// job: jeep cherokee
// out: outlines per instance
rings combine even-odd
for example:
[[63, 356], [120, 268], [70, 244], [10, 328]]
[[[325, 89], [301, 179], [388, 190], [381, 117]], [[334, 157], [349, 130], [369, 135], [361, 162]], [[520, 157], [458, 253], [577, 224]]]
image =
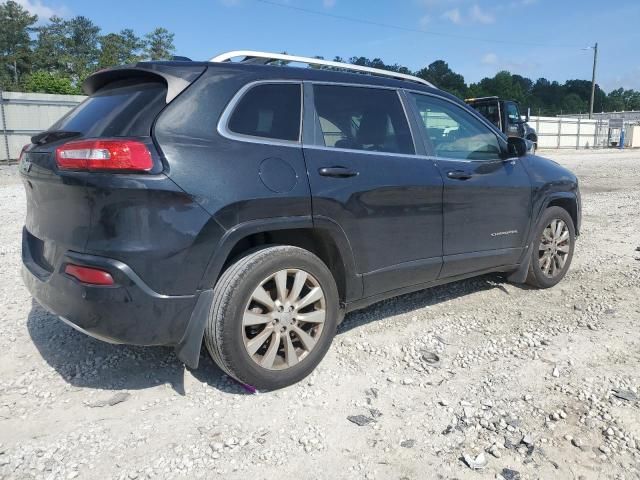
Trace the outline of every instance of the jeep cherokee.
[[[23, 149], [19, 168], [28, 199], [22, 245], [23, 279], [36, 301], [70, 325], [94, 337], [113, 343], [173, 346], [180, 361], [196, 369], [203, 341], [216, 363], [233, 378], [260, 389], [274, 389], [295, 383], [310, 373], [323, 358], [345, 313], [393, 296], [491, 272], [505, 272], [510, 280], [545, 288], [557, 285], [569, 268], [580, 226], [581, 208], [577, 179], [571, 172], [552, 161], [527, 153], [523, 138], [507, 138], [478, 113], [454, 97], [416, 77], [321, 60], [257, 52], [233, 52], [205, 62], [186, 61], [148, 62], [96, 72], [83, 83], [88, 98]], [[268, 65], [275, 59], [305, 62], [318, 68]]]

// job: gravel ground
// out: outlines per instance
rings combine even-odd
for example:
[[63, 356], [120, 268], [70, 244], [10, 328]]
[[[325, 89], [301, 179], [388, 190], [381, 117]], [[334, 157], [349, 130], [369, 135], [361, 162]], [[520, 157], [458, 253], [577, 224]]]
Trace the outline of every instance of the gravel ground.
[[545, 152], [580, 175], [584, 205], [583, 228], [571, 269], [563, 283], [545, 292], [509, 284], [496, 276], [485, 276], [389, 300], [348, 316], [321, 366], [301, 384], [276, 392], [251, 395], [221, 373], [204, 354], [198, 371], [185, 370], [169, 348], [148, 348], [107, 345], [76, 332], [36, 305], [20, 281], [20, 232], [25, 212], [24, 194], [14, 167], [0, 167], [0, 323], [0, 478], [116, 478], [252, 478], [385, 479], [464, 478], [517, 479], [640, 478], [640, 221], [640, 152]]

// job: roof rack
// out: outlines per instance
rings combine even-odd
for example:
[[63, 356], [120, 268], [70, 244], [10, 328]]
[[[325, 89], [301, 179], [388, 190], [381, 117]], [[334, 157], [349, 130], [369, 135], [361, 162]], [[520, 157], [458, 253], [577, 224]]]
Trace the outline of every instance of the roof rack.
[[224, 62], [239, 57], [244, 57], [243, 62], [251, 62], [257, 59], [262, 59], [264, 64], [279, 60], [313, 65], [324, 66], [365, 73], [397, 79], [410, 81], [426, 85], [433, 88], [436, 88], [433, 84], [421, 78], [411, 75], [394, 72], [380, 69], [315, 58], [290, 55], [285, 54], [246, 50], [238, 50], [223, 53], [210, 59], [210, 62]]

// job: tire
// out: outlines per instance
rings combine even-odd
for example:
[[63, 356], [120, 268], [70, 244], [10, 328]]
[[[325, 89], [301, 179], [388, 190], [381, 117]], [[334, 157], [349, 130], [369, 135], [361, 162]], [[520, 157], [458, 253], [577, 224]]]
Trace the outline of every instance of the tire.
[[250, 253], [233, 263], [222, 275], [214, 288], [214, 296], [204, 336], [206, 348], [219, 367], [236, 380], [260, 390], [278, 389], [298, 382], [314, 370], [328, 350], [336, 331], [339, 315], [339, 298], [335, 281], [327, 266], [315, 255], [301, 248], [289, 246], [270, 246]]
[[[575, 245], [575, 229], [572, 218], [565, 209], [555, 206], [546, 209], [535, 231], [529, 268], [526, 283], [537, 288], [549, 288], [555, 286], [563, 279], [571, 264]], [[560, 227], [562, 233], [557, 233]], [[566, 240], [562, 240], [567, 235]]]

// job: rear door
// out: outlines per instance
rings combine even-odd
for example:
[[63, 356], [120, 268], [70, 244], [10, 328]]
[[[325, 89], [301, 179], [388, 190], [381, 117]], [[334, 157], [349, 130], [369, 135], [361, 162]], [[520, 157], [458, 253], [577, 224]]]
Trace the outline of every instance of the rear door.
[[416, 92], [408, 94], [422, 127], [423, 137], [444, 180], [443, 205], [444, 216], [443, 227], [443, 266], [440, 278], [448, 277], [500, 266], [516, 264], [523, 250], [529, 229], [531, 210], [531, 182], [523, 163], [518, 159], [505, 157], [506, 144], [502, 138], [470, 110], [450, 100], [438, 96]]
[[440, 271], [442, 251], [442, 179], [432, 160], [417, 155], [407, 117], [398, 91], [390, 88], [330, 84], [306, 83], [305, 106], [313, 105], [313, 109], [305, 108], [305, 139], [303, 148], [311, 185], [314, 222], [329, 221], [339, 225], [350, 242], [358, 273], [363, 275], [364, 297], [434, 280]]

